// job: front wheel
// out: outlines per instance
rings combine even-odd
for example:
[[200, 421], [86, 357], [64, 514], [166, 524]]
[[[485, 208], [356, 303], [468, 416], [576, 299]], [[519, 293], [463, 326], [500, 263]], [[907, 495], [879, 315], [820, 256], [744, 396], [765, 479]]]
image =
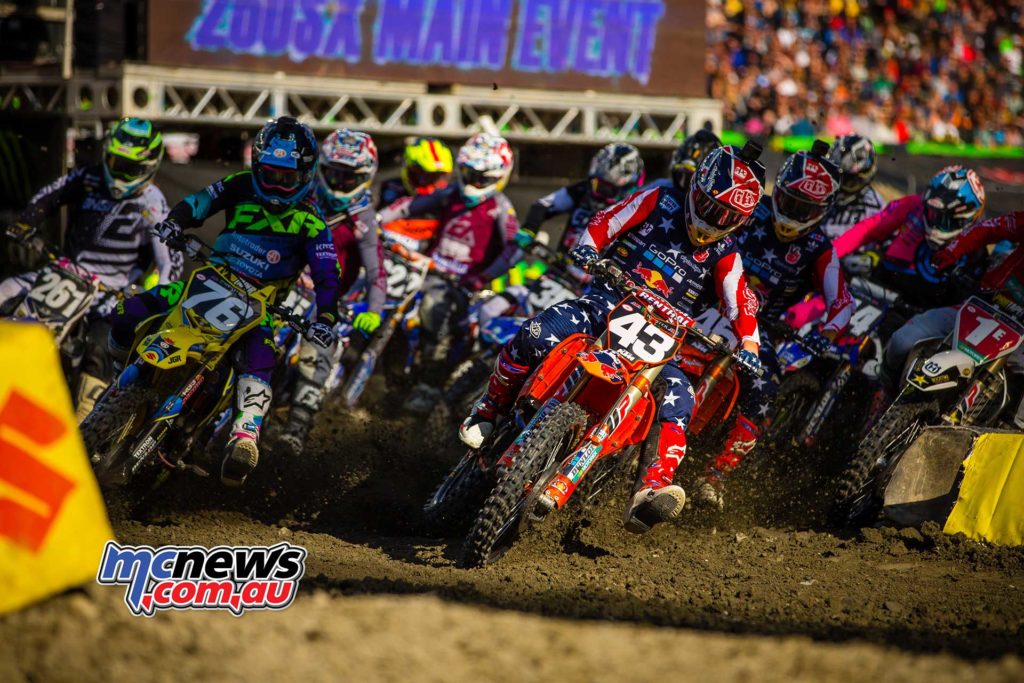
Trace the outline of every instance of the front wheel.
[[923, 401], [895, 403], [886, 411], [861, 442], [854, 458], [840, 477], [834, 513], [835, 521], [842, 526], [853, 526], [877, 514], [881, 510], [884, 488], [902, 455], [918, 436], [924, 426], [934, 423], [940, 414], [939, 402], [935, 398]]
[[510, 549], [517, 537], [526, 502], [542, 473], [546, 471], [550, 463], [560, 460], [576, 443], [586, 427], [589, 416], [579, 405], [569, 403], [559, 405], [537, 423], [525, 438], [511, 465], [500, 474], [496, 485], [484, 503], [465, 542], [460, 564], [465, 567], [479, 567], [494, 562]]
[[111, 388], [96, 404], [94, 408], [81, 424], [80, 429], [86, 451], [92, 462], [98, 480], [105, 485], [125, 484], [130, 478], [128, 448], [146, 416], [148, 407], [155, 397], [153, 390], [140, 384], [122, 388]]

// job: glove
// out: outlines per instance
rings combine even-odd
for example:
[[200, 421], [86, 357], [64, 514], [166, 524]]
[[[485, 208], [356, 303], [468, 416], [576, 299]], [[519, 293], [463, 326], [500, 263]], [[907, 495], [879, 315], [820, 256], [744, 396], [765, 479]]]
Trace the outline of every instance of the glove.
[[181, 242], [183, 235], [183, 231], [176, 221], [168, 219], [162, 222], [155, 227], [155, 231], [160, 240], [166, 243], [171, 242]]
[[306, 339], [323, 348], [328, 348], [332, 346], [336, 339], [333, 320], [324, 316], [320, 316], [317, 321], [311, 324], [307, 330], [305, 335]]
[[27, 224], [21, 222], [17, 222], [7, 227], [6, 234], [9, 238], [21, 242], [25, 242], [31, 239], [36, 233], [36, 228]]
[[533, 243], [536, 237], [536, 230], [524, 226], [523, 228], [519, 229], [513, 239], [520, 248], [525, 249]]
[[763, 366], [758, 356], [755, 352], [745, 349], [741, 349], [736, 355], [736, 360], [739, 364], [742, 370], [753, 376], [758, 377], [763, 373]]
[[353, 321], [353, 327], [366, 335], [371, 335], [378, 329], [381, 323], [381, 314], [371, 311], [366, 311], [357, 315]]
[[881, 258], [878, 252], [869, 250], [861, 253], [846, 255], [842, 260], [842, 264], [844, 268], [849, 274], [865, 276], [870, 275], [878, 264]]
[[599, 256], [597, 250], [590, 246], [586, 245], [578, 245], [572, 249], [570, 256], [575, 264], [584, 270], [589, 271], [590, 266], [598, 260]]
[[930, 261], [937, 271], [942, 271], [947, 269], [956, 264], [959, 258], [952, 249], [948, 247], [940, 250], [933, 254]]
[[818, 330], [813, 330], [801, 341], [801, 345], [813, 354], [818, 355], [822, 354], [831, 348], [831, 341]]

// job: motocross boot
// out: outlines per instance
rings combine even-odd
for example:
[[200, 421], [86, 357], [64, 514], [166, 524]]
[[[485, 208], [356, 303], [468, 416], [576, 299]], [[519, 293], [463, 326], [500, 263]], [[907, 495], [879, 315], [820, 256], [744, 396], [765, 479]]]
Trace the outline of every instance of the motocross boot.
[[502, 349], [496, 361], [494, 370], [489, 379], [487, 391], [483, 397], [474, 407], [471, 413], [460, 426], [459, 436], [463, 443], [474, 449], [478, 449], [492, 432], [499, 415], [508, 411], [529, 375], [530, 368], [513, 362], [506, 349]]
[[277, 438], [278, 449], [288, 456], [297, 457], [302, 455], [313, 421], [313, 414], [301, 406], [293, 406], [289, 412], [288, 420], [285, 427]]
[[266, 381], [252, 375], [243, 375], [239, 378], [236, 388], [236, 404], [237, 412], [232, 428], [221, 470], [221, 482], [229, 486], [240, 486], [258, 463], [259, 458], [258, 441], [263, 419], [271, 403], [271, 387]]
[[684, 429], [673, 423], [661, 423], [656, 455], [648, 448], [643, 449], [644, 455], [639, 465], [638, 478], [631, 501], [625, 512], [623, 521], [626, 531], [639, 534], [646, 533], [656, 524], [672, 520], [678, 516], [685, 506], [686, 496], [684, 490], [673, 482], [674, 474], [686, 453], [686, 441]]
[[108, 383], [86, 372], [80, 373], [78, 389], [76, 397], [76, 419], [80, 422], [91, 413], [97, 400], [102, 394], [107, 387]]
[[304, 450], [305, 444], [315, 416], [319, 412], [324, 396], [324, 386], [330, 373], [331, 365], [331, 356], [326, 350], [322, 350], [310, 343], [304, 341], [301, 345], [297, 365], [298, 375], [287, 424], [278, 438], [278, 445], [284, 452], [293, 457], [299, 457]]
[[740, 414], [727, 438], [723, 451], [706, 468], [704, 481], [699, 485], [695, 498], [697, 504], [722, 511], [725, 505], [725, 481], [730, 473], [737, 467], [757, 443], [760, 433], [759, 427]]

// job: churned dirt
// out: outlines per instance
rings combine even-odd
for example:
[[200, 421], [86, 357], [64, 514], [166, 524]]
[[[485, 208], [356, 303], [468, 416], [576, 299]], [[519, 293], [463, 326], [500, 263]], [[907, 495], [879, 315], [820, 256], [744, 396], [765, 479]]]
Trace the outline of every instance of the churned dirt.
[[764, 516], [771, 495], [749, 480], [737, 483], [730, 514], [703, 517], [689, 510], [682, 521], [638, 538], [621, 530], [626, 481], [595, 502], [564, 511], [528, 534], [496, 565], [472, 571], [454, 566], [461, 539], [430, 537], [420, 523], [419, 507], [458, 453], [432, 435], [422, 419], [371, 419], [367, 411], [321, 419], [303, 459], [289, 463], [268, 457], [243, 491], [226, 490], [214, 482], [184, 477], [166, 486], [146, 508], [115, 512], [115, 527], [121, 542], [141, 544], [272, 544], [285, 539], [309, 551], [300, 599], [283, 613], [250, 613], [238, 620], [226, 614], [162, 613], [151, 619], [131, 617], [118, 589], [90, 586], [0, 620], [0, 680], [224, 679], [517, 680], [555, 677], [566, 680], [623, 680], [680, 678], [713, 681], [831, 680], [1024, 681], [1024, 553], [944, 536], [935, 525], [917, 529], [867, 528], [847, 536], [833, 535], [809, 517], [814, 506], [787, 499], [777, 503], [790, 514]]

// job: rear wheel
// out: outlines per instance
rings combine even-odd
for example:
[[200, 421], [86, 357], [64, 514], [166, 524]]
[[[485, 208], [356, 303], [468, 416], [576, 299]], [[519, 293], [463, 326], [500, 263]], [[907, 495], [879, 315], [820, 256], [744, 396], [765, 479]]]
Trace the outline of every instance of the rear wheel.
[[465, 542], [460, 564], [465, 567], [474, 567], [492, 563], [510, 549], [518, 535], [526, 503], [541, 474], [545, 472], [551, 463], [560, 460], [578, 440], [586, 426], [588, 418], [587, 412], [577, 405], [571, 403], [560, 405], [536, 424], [526, 437], [512, 464], [499, 475], [497, 483], [485, 502]]
[[811, 370], [802, 370], [787, 376], [781, 384], [775, 402], [775, 411], [766, 435], [766, 441], [776, 446], [788, 447], [804, 425], [809, 408], [820, 398], [822, 389], [821, 383]]
[[920, 433], [923, 427], [934, 422], [938, 417], [940, 409], [936, 398], [923, 401], [895, 403], [886, 411], [861, 442], [853, 460], [840, 477], [834, 513], [835, 521], [842, 526], [853, 526], [878, 514], [882, 504], [882, 492], [901, 456]]

